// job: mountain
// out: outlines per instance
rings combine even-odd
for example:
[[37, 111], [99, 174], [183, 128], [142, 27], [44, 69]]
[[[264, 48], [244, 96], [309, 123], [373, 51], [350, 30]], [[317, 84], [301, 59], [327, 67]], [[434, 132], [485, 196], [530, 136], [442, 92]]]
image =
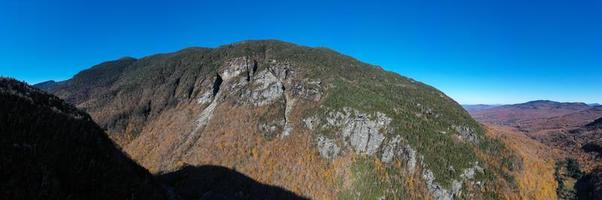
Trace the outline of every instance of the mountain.
[[61, 82], [57, 82], [52, 80], [48, 81], [45, 81], [34, 85], [36, 86], [34, 87], [41, 89], [45, 91], [49, 91], [61, 84]]
[[584, 103], [565, 103], [543, 100], [539, 100], [520, 104], [506, 105], [490, 109], [483, 110], [471, 113], [474, 118], [479, 121], [485, 123], [492, 123], [502, 125], [516, 126], [527, 120], [556, 117], [580, 111], [584, 111], [592, 107]]
[[122, 153], [92, 120], [89, 115], [53, 96], [14, 80], [0, 78], [0, 134], [0, 160], [0, 175], [4, 178], [0, 179], [0, 191], [3, 199], [166, 199], [161, 186], [155, 182], [153, 176]]
[[474, 105], [462, 105], [463, 108], [470, 113], [473, 113], [489, 109], [495, 108], [500, 106], [502, 105], [494, 105], [480, 104], [476, 104]]
[[52, 87], [41, 87], [85, 111], [136, 161], [154, 173], [168, 174], [185, 166], [219, 166], [236, 171], [260, 182], [288, 189], [303, 196], [318, 199], [346, 198], [353, 199], [401, 198], [416, 199], [489, 198], [493, 196], [512, 198], [520, 192], [512, 177], [523, 169], [518, 158], [498, 140], [487, 136], [484, 129], [457, 103], [435, 88], [324, 48], [311, 48], [273, 40], [240, 42], [215, 48], [189, 48], [177, 52], [154, 55], [138, 59], [126, 58], [99, 64], [77, 74], [72, 78]]
[[522, 131], [539, 135], [545, 135], [546, 132], [560, 130], [566, 130], [578, 128], [586, 125], [601, 117], [602, 117], [602, 106], [596, 106], [588, 109], [567, 114], [548, 118], [541, 118], [525, 120], [516, 126]]

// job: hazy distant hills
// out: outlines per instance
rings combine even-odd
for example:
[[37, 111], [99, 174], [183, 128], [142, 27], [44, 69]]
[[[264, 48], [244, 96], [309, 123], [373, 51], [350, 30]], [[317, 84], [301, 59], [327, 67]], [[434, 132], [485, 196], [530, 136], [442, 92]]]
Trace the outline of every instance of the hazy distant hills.
[[[96, 65], [63, 82], [45, 82], [37, 86], [90, 113], [93, 119], [136, 161], [154, 173], [168, 173], [187, 165], [214, 165], [232, 169], [262, 183], [280, 186], [303, 196], [318, 199], [386, 199], [390, 198], [417, 199], [488, 198], [492, 196], [514, 198], [528, 191], [518, 187], [511, 177], [520, 174], [522, 169], [519, 159], [501, 143], [488, 137], [482, 127], [457, 103], [435, 88], [324, 48], [310, 48], [279, 41], [247, 41], [214, 48], [189, 48], [174, 53], [158, 54], [138, 59], [125, 58]], [[190, 177], [179, 173], [170, 173], [177, 177]], [[213, 177], [207, 173], [198, 177]], [[220, 172], [224, 169], [211, 169]]]
[[542, 130], [559, 129], [574, 128], [582, 126], [595, 120], [602, 116], [602, 106], [596, 106], [592, 104], [578, 103], [565, 103], [550, 101], [539, 100], [520, 104], [495, 106], [480, 105], [476, 106], [464, 106], [471, 114], [474, 118], [483, 123], [489, 123], [514, 127], [526, 132], [536, 132]]
[[534, 101], [521, 104], [507, 105], [470, 112], [474, 118], [483, 123], [501, 125], [513, 128], [554, 148], [560, 149], [568, 154], [568, 155], [579, 159], [586, 169], [591, 169], [595, 166], [602, 164], [598, 150], [586, 151], [582, 147], [586, 145], [594, 149], [602, 137], [602, 133], [600, 129], [595, 128], [602, 117], [602, 106], [590, 105], [583, 103], [564, 103], [549, 101]]
[[[525, 135], [537, 140], [558, 152], [554, 154], [556, 160], [556, 179], [559, 185], [558, 194], [560, 199], [571, 199], [579, 197], [581, 199], [600, 199], [602, 190], [602, 107], [597, 104], [573, 103], [564, 103], [540, 100], [520, 104], [497, 106], [476, 106], [476, 108], [469, 106], [464, 106], [474, 118], [490, 127], [499, 128], [512, 132]], [[533, 156], [542, 156], [535, 152]], [[522, 145], [519, 149], [529, 147]], [[567, 163], [573, 163], [570, 168]], [[587, 173], [582, 176], [581, 171]]]
[[585, 110], [592, 107], [584, 103], [563, 103], [551, 101], [539, 100], [520, 104], [498, 106], [496, 107], [471, 112], [471, 115], [480, 122], [488, 123], [492, 123], [504, 125], [510, 125], [519, 124], [526, 120], [555, 117], [576, 112]]
[[470, 113], [478, 112], [480, 111], [489, 109], [501, 106], [502, 105], [494, 105], [480, 104], [476, 104], [474, 105], [462, 105], [463, 108]]

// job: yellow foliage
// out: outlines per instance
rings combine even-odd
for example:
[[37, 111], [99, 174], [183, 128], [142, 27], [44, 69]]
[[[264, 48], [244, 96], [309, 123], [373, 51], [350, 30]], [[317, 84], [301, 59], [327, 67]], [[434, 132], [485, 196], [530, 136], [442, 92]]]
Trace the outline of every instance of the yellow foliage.
[[[518, 186], [519, 194], [514, 194], [511, 190], [506, 194], [505, 199], [518, 199], [541, 200], [556, 199], [556, 192], [557, 184], [554, 177], [554, 160], [550, 149], [537, 141], [533, 140], [522, 134], [514, 132], [505, 128], [497, 126], [489, 125], [487, 132], [489, 136], [500, 139], [522, 160], [522, 167], [517, 171], [512, 173]], [[481, 154], [480, 156], [485, 160], [492, 165], [500, 164], [499, 159], [494, 158]]]

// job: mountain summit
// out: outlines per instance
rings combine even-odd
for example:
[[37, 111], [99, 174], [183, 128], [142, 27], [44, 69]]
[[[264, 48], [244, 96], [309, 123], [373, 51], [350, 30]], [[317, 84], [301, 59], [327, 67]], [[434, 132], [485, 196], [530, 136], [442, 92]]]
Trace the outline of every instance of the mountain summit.
[[324, 48], [311, 48], [273, 40], [241, 42], [216, 48], [189, 48], [173, 53], [159, 54], [138, 59], [128, 58], [102, 63], [79, 73], [69, 80], [56, 83], [49, 82], [39, 86], [90, 113], [94, 120], [135, 160], [154, 173], [166, 173], [188, 165], [216, 165], [234, 169], [261, 182], [281, 186], [304, 196], [319, 199], [342, 198], [361, 199], [394, 198], [425, 198], [448, 199], [465, 197], [478, 198], [509, 195], [516, 189], [512, 180], [508, 178], [518, 164], [501, 143], [486, 136], [484, 130], [461, 106], [435, 88]]

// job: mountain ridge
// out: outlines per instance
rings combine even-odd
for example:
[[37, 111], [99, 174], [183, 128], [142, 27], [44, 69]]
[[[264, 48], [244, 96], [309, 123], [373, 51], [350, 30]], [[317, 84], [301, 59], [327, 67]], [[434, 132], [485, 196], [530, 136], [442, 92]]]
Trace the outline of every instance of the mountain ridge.
[[[365, 63], [328, 49], [299, 46], [289, 43], [270, 40], [266, 41], [249, 41], [212, 48], [191, 48], [167, 54], [158, 54], [134, 60], [105, 62], [83, 71], [49, 91], [88, 112], [128, 154], [152, 172], [171, 171], [187, 164], [198, 165], [218, 165], [236, 169], [261, 182], [281, 186], [311, 198], [339, 197], [358, 198], [401, 196], [412, 198], [450, 199], [462, 195], [495, 195], [500, 188], [512, 188], [512, 182], [503, 178], [510, 176], [513, 157], [499, 141], [490, 139], [484, 134], [485, 130], [464, 111], [455, 101], [433, 87]], [[492, 165], [489, 160], [508, 159], [507, 165]], [[353, 180], [366, 179], [368, 183], [360, 183]], [[417, 180], [410, 184], [402, 180]]]

